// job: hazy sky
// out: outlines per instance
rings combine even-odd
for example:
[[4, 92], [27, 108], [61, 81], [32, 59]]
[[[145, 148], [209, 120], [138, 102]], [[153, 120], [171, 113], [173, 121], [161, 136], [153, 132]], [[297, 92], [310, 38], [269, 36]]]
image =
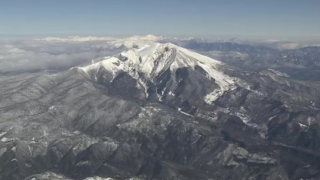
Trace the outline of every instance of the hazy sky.
[[311, 38], [320, 38], [320, 0], [0, 0], [0, 35], [131, 35], [135, 34], [140, 35], [144, 34], [167, 35], [196, 36], [232, 36], [265, 37], [275, 38], [282, 37]]

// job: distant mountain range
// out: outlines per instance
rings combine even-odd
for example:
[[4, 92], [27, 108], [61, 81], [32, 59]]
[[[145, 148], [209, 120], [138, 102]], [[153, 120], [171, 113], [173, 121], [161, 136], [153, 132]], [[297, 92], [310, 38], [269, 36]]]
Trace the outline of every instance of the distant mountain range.
[[307, 80], [316, 81], [320, 80], [320, 46], [306, 47], [297, 49], [287, 50], [280, 50], [277, 48], [273, 48], [267, 47], [263, 45], [255, 45], [241, 44], [230, 42], [206, 42], [194, 40], [190, 40], [186, 41], [176, 41], [176, 43], [193, 50], [211, 57], [222, 61], [233, 66], [238, 67], [245, 70], [256, 71], [264, 70], [272, 68], [287, 74], [293, 78], [303, 80]]

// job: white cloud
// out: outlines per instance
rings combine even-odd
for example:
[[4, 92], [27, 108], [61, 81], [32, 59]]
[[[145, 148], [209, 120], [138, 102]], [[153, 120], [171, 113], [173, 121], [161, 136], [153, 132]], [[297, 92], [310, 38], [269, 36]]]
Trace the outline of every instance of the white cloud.
[[32, 40], [20, 40], [18, 41], [0, 41], [0, 71], [1, 73], [42, 70], [64, 69], [72, 67], [80, 64], [86, 61], [90, 62], [94, 58], [101, 58], [105, 56], [113, 55], [121, 52], [123, 48], [109, 46], [106, 41], [84, 42], [52, 42]]
[[41, 41], [59, 42], [71, 42], [69, 41], [78, 42], [95, 41], [104, 41], [115, 40], [115, 38], [113, 37], [101, 37], [89, 36], [85, 37], [75, 36], [71, 36], [66, 38], [54, 37], [49, 37], [41, 39], [37, 39]]
[[51, 70], [64, 69], [79, 65], [84, 62], [91, 62], [91, 59], [114, 55], [128, 48], [137, 47], [141, 47], [161, 39], [162, 38], [151, 35], [147, 36], [136, 36], [118, 39], [110, 37], [92, 37], [94, 36], [84, 37], [74, 36], [65, 38], [51, 37], [42, 39], [30, 40], [14, 40], [0, 41], [0, 73], [33, 71], [38, 70]]

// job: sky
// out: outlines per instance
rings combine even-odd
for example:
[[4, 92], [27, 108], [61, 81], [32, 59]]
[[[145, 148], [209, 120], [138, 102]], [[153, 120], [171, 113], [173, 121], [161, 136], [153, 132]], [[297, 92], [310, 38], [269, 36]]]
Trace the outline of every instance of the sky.
[[205, 37], [214, 36], [247, 37], [260, 37], [275, 38], [288, 37], [305, 39], [320, 39], [320, 0], [0, 0], [0, 36], [42, 36], [52, 35], [56, 36], [71, 35], [85, 35], [116, 36], [139, 35], [150, 34], [168, 36], [201, 36]]

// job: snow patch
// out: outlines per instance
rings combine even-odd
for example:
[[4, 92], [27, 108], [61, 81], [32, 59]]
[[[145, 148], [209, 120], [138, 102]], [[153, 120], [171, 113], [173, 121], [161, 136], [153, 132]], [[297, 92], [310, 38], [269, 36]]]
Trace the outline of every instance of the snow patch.
[[6, 132], [1, 132], [0, 134], [0, 138], [8, 133]]
[[207, 104], [211, 105], [212, 103], [213, 102], [221, 96], [224, 92], [219, 89], [215, 89], [214, 92], [211, 93], [206, 95], [204, 98], [204, 100]]
[[182, 112], [182, 108], [178, 108], [178, 111], [183, 114], [191, 117], [194, 118], [194, 116], [183, 111]]
[[290, 77], [288, 74], [278, 71], [274, 69], [267, 69], [270, 71], [274, 73], [279, 76], [285, 77], [289, 78], [287, 77]]
[[301, 123], [298, 123], [301, 128], [305, 128], [303, 129], [310, 127], [306, 125]]
[[1, 142], [6, 142], [10, 140], [9, 138], [3, 137], [2, 139], [1, 137]]
[[168, 94], [171, 96], [175, 96], [175, 94], [171, 91], [170, 90]]

